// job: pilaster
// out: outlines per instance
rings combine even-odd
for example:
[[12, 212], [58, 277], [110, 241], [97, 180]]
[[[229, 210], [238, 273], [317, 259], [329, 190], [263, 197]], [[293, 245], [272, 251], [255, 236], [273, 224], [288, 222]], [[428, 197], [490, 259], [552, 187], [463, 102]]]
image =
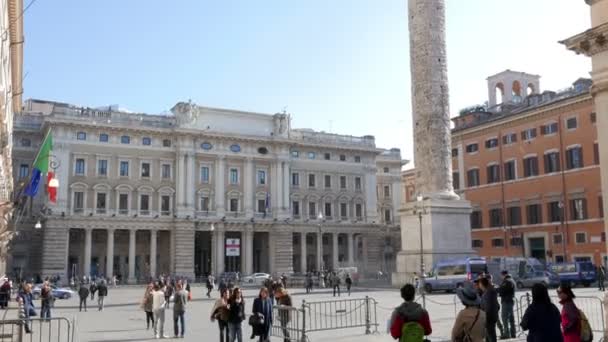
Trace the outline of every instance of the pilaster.
[[192, 279], [194, 276], [194, 245], [195, 243], [194, 222], [185, 222], [176, 225], [174, 233], [175, 238], [175, 268], [174, 273], [175, 275]]
[[69, 229], [62, 220], [48, 220], [43, 229], [42, 272], [42, 277], [57, 275], [66, 281], [68, 274], [68, 265]]

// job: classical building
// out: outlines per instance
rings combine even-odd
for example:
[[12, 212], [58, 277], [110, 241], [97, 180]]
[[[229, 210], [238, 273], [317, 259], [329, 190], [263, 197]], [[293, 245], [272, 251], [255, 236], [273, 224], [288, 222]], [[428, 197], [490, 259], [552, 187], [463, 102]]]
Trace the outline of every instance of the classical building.
[[13, 237], [11, 222], [13, 182], [12, 171], [12, 146], [13, 114], [21, 111], [22, 81], [23, 47], [24, 38], [22, 10], [23, 12], [23, 0], [1, 0], [0, 5], [0, 29], [2, 33], [2, 39], [0, 43], [0, 56], [2, 63], [0, 63], [0, 275], [5, 273], [5, 259], [8, 251], [7, 246], [9, 239]]
[[[392, 269], [396, 252], [400, 248], [397, 212], [401, 199], [400, 173], [403, 162], [398, 149], [384, 150], [377, 148], [373, 136], [356, 137], [292, 128], [287, 113], [272, 115], [203, 107], [190, 103], [178, 103], [169, 115], [134, 114], [113, 107], [94, 109], [47, 101], [27, 100], [22, 115], [15, 118], [13, 162], [17, 182], [28, 178], [32, 162], [44, 135], [49, 132], [53, 139], [52, 161], [59, 183], [56, 205], [48, 202], [43, 189], [27, 210], [19, 239], [15, 241], [12, 262], [12, 271], [44, 275], [118, 275], [131, 282], [159, 274], [174, 274], [192, 277], [225, 271], [284, 273], [357, 266], [361, 273]], [[35, 230], [34, 225], [39, 219], [42, 227]]]
[[[454, 186], [460, 195], [472, 203], [473, 211], [471, 215], [472, 245], [481, 256], [492, 257], [526, 255], [553, 262], [580, 260], [590, 260], [596, 263], [605, 261], [606, 254], [600, 174], [596, 116], [590, 91], [591, 83], [590, 79], [579, 79], [569, 88], [557, 92], [540, 90], [539, 76], [508, 70], [488, 78], [488, 91], [495, 95], [486, 106], [475, 106], [463, 110], [458, 117], [453, 118], [452, 141], [452, 159]], [[412, 170], [403, 173], [404, 194], [406, 202], [415, 200], [416, 192]]]

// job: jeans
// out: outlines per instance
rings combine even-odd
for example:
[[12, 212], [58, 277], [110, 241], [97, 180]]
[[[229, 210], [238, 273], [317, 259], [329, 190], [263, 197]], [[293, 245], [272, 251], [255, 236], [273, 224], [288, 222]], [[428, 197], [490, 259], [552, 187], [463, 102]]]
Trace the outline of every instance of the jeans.
[[220, 333], [219, 335], [220, 337], [220, 342], [229, 342], [229, 338], [228, 323], [224, 322], [226, 321], [218, 320], [218, 325]]
[[336, 290], [339, 297], [340, 295], [340, 286], [338, 285], [334, 285], [333, 288], [333, 294], [334, 298], [336, 295]]
[[348, 295], [349, 297], [351, 293], [351, 285], [347, 285], [347, 289]]
[[153, 328], [154, 326], [154, 317], [153, 312], [149, 311], [146, 311], [146, 317], [147, 329], [151, 328], [150, 327], [150, 325], [151, 323]]
[[163, 308], [164, 309], [159, 309], [154, 311], [154, 332], [156, 336], [160, 336], [160, 337], [164, 336], [164, 331], [165, 313], [165, 309]]
[[[185, 333], [185, 312], [183, 311], [175, 311], [173, 312], [174, 330], [174, 336], [181, 336], [183, 337]], [[181, 323], [181, 334], [179, 334], [178, 323], [178, 322]]]
[[504, 335], [507, 337], [516, 338], [516, 331], [515, 327], [513, 310], [514, 302], [504, 301], [501, 304], [501, 314], [504, 331]]
[[285, 319], [286, 320], [280, 320], [280, 324], [282, 329], [284, 342], [289, 342], [290, 340], [290, 336], [289, 331], [287, 328], [289, 322]]
[[242, 330], [241, 323], [230, 323], [229, 321], [228, 325], [229, 335], [229, 342], [234, 342], [238, 340], [238, 342], [242, 342], [243, 341], [242, 336]]
[[496, 322], [486, 322], [486, 337], [485, 341], [488, 342], [497, 342], [496, 329]]
[[105, 296], [98, 296], [98, 310], [101, 311], [104, 309], [104, 302]]
[[79, 310], [82, 311], [84, 305], [84, 307], [85, 313], [87, 310], [87, 299], [85, 296], [84, 298], [80, 298]]
[[40, 317], [43, 319], [47, 319], [51, 318], [51, 308], [49, 304], [44, 304], [41, 306], [41, 310]]

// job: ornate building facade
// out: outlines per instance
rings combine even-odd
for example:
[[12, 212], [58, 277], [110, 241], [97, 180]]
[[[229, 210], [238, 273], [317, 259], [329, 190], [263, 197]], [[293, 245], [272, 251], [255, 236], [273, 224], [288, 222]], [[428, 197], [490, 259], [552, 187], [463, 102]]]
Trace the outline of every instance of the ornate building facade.
[[[152, 115], [128, 113], [115, 108], [91, 109], [55, 102], [28, 100], [15, 123], [13, 163], [17, 181], [27, 178], [38, 147], [47, 131], [53, 136], [52, 158], [59, 185], [56, 204], [48, 203], [43, 192], [33, 202], [21, 228], [23, 238], [15, 242], [12, 264], [12, 271], [44, 275], [117, 275], [131, 282], [160, 274], [172, 274], [192, 277], [231, 271], [247, 274], [261, 271], [276, 274], [354, 266], [362, 273], [394, 268], [394, 253], [400, 249], [397, 213], [401, 200], [400, 173], [403, 162], [398, 149], [378, 150], [373, 136], [355, 137], [292, 128], [287, 113], [272, 115], [202, 107], [189, 103], [178, 103], [172, 110], [172, 115]], [[42, 229], [33, 228], [40, 219]]]

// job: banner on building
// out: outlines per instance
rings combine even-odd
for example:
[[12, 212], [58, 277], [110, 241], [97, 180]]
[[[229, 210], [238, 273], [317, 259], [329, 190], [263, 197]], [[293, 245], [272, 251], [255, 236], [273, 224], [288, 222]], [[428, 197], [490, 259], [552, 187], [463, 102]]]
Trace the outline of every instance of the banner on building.
[[227, 238], [225, 242], [226, 256], [240, 256], [240, 239], [236, 238]]

